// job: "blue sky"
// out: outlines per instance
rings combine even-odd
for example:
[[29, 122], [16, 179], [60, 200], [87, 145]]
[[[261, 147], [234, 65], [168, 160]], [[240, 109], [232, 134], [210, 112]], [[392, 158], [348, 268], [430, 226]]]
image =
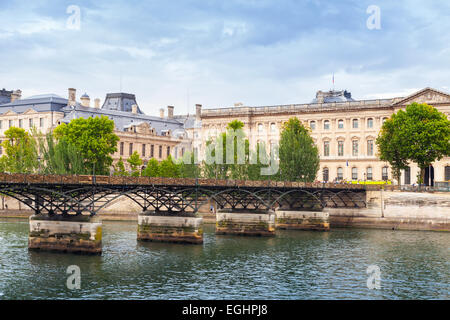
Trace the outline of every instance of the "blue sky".
[[[77, 88], [77, 97], [86, 92], [93, 98], [104, 98], [106, 93], [122, 91], [136, 94], [140, 106], [146, 113], [156, 115], [160, 107], [175, 105], [175, 113], [194, 112], [194, 103], [200, 103], [207, 107], [222, 107], [241, 102], [245, 105], [270, 105], [308, 102], [313, 99], [317, 90], [332, 89], [332, 74], [335, 73], [335, 89], [347, 89], [358, 99], [403, 96], [427, 86], [450, 92], [450, 1], [383, 1], [259, 0], [109, 1], [98, 0], [68, 1], [20, 1], [0, 0], [0, 62], [1, 86], [10, 89], [22, 89], [24, 97], [36, 94], [55, 93], [66, 97], [68, 87]], [[370, 15], [366, 11], [370, 5], [379, 5], [381, 16], [381, 29], [369, 30], [365, 24]], [[69, 5], [78, 5], [81, 13], [80, 30], [69, 30], [66, 23], [70, 15], [66, 11]]]

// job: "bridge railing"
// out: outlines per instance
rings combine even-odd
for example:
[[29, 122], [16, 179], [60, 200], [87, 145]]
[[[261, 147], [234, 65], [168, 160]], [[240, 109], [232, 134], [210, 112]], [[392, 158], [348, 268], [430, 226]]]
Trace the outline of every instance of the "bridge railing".
[[333, 189], [360, 190], [379, 190], [380, 186], [374, 185], [343, 184], [314, 182], [313, 183], [282, 181], [274, 181], [268, 180], [262, 181], [240, 180], [204, 179], [186, 178], [141, 177], [122, 176], [82, 175], [54, 175], [10, 173], [0, 173], [0, 182], [34, 184], [85, 184], [108, 185], [163, 185], [186, 186], [212, 186], [235, 187], [265, 187], [288, 188], [313, 188], [318, 189], [322, 188]]

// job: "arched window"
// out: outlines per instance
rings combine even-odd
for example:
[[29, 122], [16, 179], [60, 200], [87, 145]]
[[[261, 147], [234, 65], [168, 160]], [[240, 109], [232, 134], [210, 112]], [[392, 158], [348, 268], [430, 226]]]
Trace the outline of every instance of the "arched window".
[[323, 167], [323, 180], [324, 182], [328, 182], [329, 178], [329, 169], [325, 167], [324, 169]]
[[353, 140], [352, 143], [352, 155], [354, 156], [358, 156], [358, 151], [359, 147], [358, 140]]
[[325, 120], [324, 123], [324, 130], [329, 130], [330, 128], [330, 121], [329, 120]]
[[310, 125], [311, 130], [315, 130], [316, 126], [316, 122], [314, 121], [312, 121], [311, 120]]
[[368, 118], [367, 121], [367, 128], [373, 128], [373, 118]]
[[355, 167], [353, 167], [352, 170], [352, 180], [357, 180], [358, 178], [358, 169]]
[[383, 125], [384, 123], [388, 118], [387, 117], [383, 117], [382, 122]]
[[359, 119], [353, 119], [352, 122], [352, 126], [354, 129], [358, 128], [359, 123], [358, 120]]
[[328, 156], [330, 155], [330, 146], [329, 141], [324, 141], [324, 150], [323, 155], [327, 157]]
[[340, 119], [339, 121], [338, 119], [338, 129], [343, 129], [344, 127], [344, 120]]
[[263, 125], [264, 124], [260, 123], [258, 125], [258, 133], [262, 133], [263, 131]]
[[338, 156], [344, 156], [344, 141], [340, 140], [342, 141], [338, 141]]
[[367, 140], [367, 156], [373, 156], [374, 152], [372, 151], [374, 151], [374, 147], [373, 140]]
[[276, 124], [275, 123], [271, 123], [270, 126], [271, 133], [275, 133], [276, 131]]
[[337, 170], [337, 180], [342, 180], [343, 178], [343, 169], [342, 167], [338, 167]]

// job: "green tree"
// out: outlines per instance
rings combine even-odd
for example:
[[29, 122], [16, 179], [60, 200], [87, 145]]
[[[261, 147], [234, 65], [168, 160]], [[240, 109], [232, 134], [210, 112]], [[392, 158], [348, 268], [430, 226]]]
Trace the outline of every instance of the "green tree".
[[130, 165], [131, 169], [131, 176], [138, 177], [136, 176], [140, 176], [140, 168], [143, 162], [139, 155], [137, 151], [134, 151], [132, 155], [127, 159], [127, 161]]
[[287, 181], [296, 181], [311, 182], [315, 180], [319, 167], [319, 154], [318, 149], [310, 135], [309, 130], [303, 126], [297, 118], [291, 118], [284, 124], [280, 137], [279, 157], [280, 161], [279, 165], [280, 171], [279, 175], [280, 179]]
[[266, 146], [263, 142], [257, 144], [256, 151], [250, 152], [250, 163], [248, 166], [248, 180], [267, 180], [271, 176], [263, 174], [262, 169], [269, 164], [270, 158], [266, 151]]
[[378, 149], [378, 155], [380, 160], [389, 162], [391, 166], [394, 179], [400, 184], [400, 180], [401, 170], [407, 168], [408, 164], [408, 147], [405, 141], [399, 133], [400, 128], [398, 125], [398, 118], [396, 114], [393, 114], [391, 118], [385, 121], [376, 140], [376, 142]]
[[4, 134], [6, 138], [2, 143], [2, 147], [4, 148], [6, 155], [1, 158], [3, 158], [2, 162], [5, 170], [14, 173], [31, 173], [35, 171], [38, 166], [37, 155], [37, 143], [33, 136], [32, 136], [22, 128], [12, 127], [6, 130]]
[[201, 171], [199, 165], [195, 163], [194, 153], [187, 151], [189, 152], [185, 152], [183, 156], [179, 162], [179, 167], [180, 177], [185, 178], [196, 178], [200, 177]]
[[107, 175], [112, 164], [113, 160], [111, 156], [117, 149], [118, 136], [114, 132], [114, 121], [105, 116], [100, 117], [78, 118], [73, 120], [68, 124], [60, 124], [54, 131], [55, 137], [59, 140], [63, 138], [69, 143], [75, 146], [81, 153], [85, 160], [85, 164], [87, 171], [92, 172], [95, 165], [95, 173]]
[[121, 156], [119, 160], [114, 166], [114, 171], [113, 175], [116, 176], [128, 176], [128, 172], [126, 171], [124, 163], [122, 158]]
[[[416, 163], [420, 169], [420, 182], [423, 182], [426, 168], [436, 161], [450, 155], [450, 123], [445, 114], [441, 113], [435, 108], [425, 103], [421, 104], [413, 103], [406, 107], [406, 111], [400, 110], [392, 116], [393, 123], [392, 126], [394, 126], [392, 139], [398, 144], [398, 148], [404, 157], [411, 161]], [[385, 150], [381, 150], [380, 153], [388, 152], [395, 145]], [[384, 148], [383, 143], [378, 147]], [[388, 123], [387, 127], [391, 126]]]
[[171, 156], [169, 155], [168, 157], [159, 164], [159, 176], [164, 177], [172, 178], [176, 178], [180, 177], [179, 166], [173, 161]]
[[86, 168], [84, 164], [84, 159], [79, 150], [73, 145], [69, 143], [66, 139], [62, 138], [57, 142], [51, 132], [46, 134], [45, 139], [44, 139], [39, 135], [39, 147], [44, 163], [39, 163], [39, 172], [47, 174], [87, 174]]
[[156, 177], [160, 176], [159, 173], [159, 163], [155, 158], [151, 158], [148, 162], [146, 168], [143, 170], [142, 175], [142, 176], [151, 177]]

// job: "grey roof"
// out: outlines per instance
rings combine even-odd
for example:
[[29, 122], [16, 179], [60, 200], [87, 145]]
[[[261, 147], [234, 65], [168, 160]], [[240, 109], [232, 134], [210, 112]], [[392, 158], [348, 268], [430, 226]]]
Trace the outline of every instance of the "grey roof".
[[2, 104], [9, 103], [11, 100], [11, 94], [14, 92], [12, 91], [5, 90], [4, 87], [1, 91], [0, 89], [0, 105]]
[[326, 92], [318, 91], [315, 99], [313, 99], [311, 103], [319, 103], [318, 99], [320, 94], [323, 98], [323, 103], [344, 102], [350, 101], [354, 101], [355, 100], [351, 97], [351, 93], [345, 90], [339, 91], [329, 90], [331, 91]]
[[31, 108], [38, 112], [57, 111], [61, 111], [61, 109], [67, 105], [68, 100], [52, 94], [42, 95], [34, 96], [24, 99], [20, 99], [15, 101], [11, 103], [0, 104], [0, 114], [3, 114], [11, 110], [16, 113], [21, 113], [25, 112]]
[[[134, 94], [120, 93], [110, 93], [106, 95], [106, 97], [102, 109], [107, 110], [121, 111], [130, 112], [132, 111], [132, 105], [137, 105], [136, 99]], [[138, 105], [137, 113], [143, 114]]]

